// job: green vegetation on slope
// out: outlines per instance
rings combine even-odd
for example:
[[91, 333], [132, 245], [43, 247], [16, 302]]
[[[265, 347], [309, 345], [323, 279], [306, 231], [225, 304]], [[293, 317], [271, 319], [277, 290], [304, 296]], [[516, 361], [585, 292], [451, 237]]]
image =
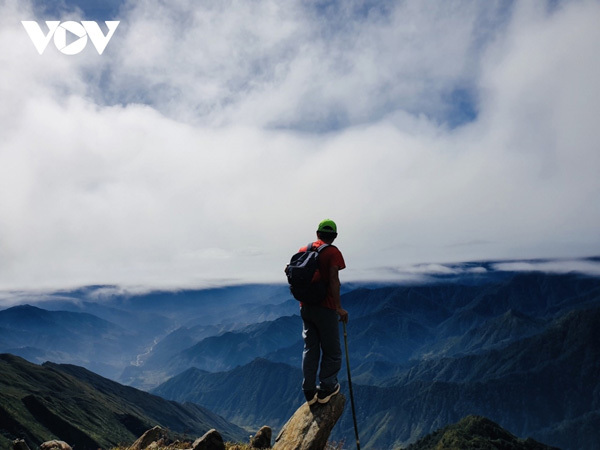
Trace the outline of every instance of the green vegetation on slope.
[[519, 439], [489, 419], [478, 416], [467, 416], [458, 423], [445, 427], [423, 438], [414, 444], [410, 445], [406, 450], [554, 450], [558, 449], [537, 442], [531, 439]]
[[133, 442], [146, 430], [158, 424], [182, 435], [201, 436], [211, 428], [218, 428], [222, 435], [230, 440], [242, 440], [248, 433], [206, 410], [191, 404], [181, 405], [138, 390], [120, 385], [79, 367], [50, 364], [39, 366], [9, 354], [0, 354], [0, 447], [9, 448], [13, 439], [23, 438], [31, 448], [36, 448], [41, 442], [56, 438], [66, 441], [80, 449], [108, 448]]

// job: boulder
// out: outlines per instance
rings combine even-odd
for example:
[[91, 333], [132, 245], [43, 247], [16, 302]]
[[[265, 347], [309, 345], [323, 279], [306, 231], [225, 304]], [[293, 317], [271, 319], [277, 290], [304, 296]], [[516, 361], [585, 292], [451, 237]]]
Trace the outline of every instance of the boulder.
[[156, 426], [148, 430], [129, 447], [129, 450], [143, 450], [147, 448], [154, 442], [161, 440], [165, 436], [166, 432], [160, 426]]
[[219, 432], [214, 429], [211, 429], [201, 437], [196, 440], [193, 445], [192, 450], [225, 450], [225, 445], [222, 437]]
[[162, 438], [160, 440], [152, 442], [147, 448], [147, 450], [155, 450], [161, 448], [166, 448], [167, 446], [167, 444], [166, 439]]
[[325, 448], [331, 431], [343, 412], [345, 403], [345, 398], [341, 393], [336, 395], [326, 404], [322, 404], [316, 403], [310, 406], [306, 402], [299, 408], [284, 426], [274, 442], [273, 450], [321, 450]]
[[267, 426], [263, 426], [252, 438], [250, 442], [250, 447], [256, 449], [266, 449], [271, 448], [272, 429]]
[[23, 439], [17, 439], [13, 441], [13, 450], [30, 450], [26, 443]]
[[72, 450], [72, 447], [70, 445], [63, 441], [57, 440], [50, 440], [52, 441], [47, 441], [41, 444], [39, 448], [41, 449], [39, 450]]

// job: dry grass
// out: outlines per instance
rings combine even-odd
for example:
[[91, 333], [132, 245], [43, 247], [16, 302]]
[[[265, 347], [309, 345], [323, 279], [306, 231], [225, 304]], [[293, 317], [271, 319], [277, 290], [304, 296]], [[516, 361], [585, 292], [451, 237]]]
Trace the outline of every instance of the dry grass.
[[[225, 445], [226, 450], [256, 450], [248, 444], [244, 444], [227, 442]], [[176, 444], [171, 444], [171, 446], [165, 447], [159, 447], [155, 450], [167, 450], [184, 449], [188, 449], [192, 447], [192, 443], [180, 443]], [[344, 442], [329, 442], [325, 450], [344, 450]], [[128, 450], [130, 447], [122, 446], [111, 448], [111, 450]]]
[[[168, 450], [189, 449], [193, 446], [191, 442], [185, 442], [181, 443], [171, 444], [169, 446], [163, 447], [158, 447], [154, 450]], [[225, 445], [226, 450], [256, 450], [251, 447], [250, 444], [243, 444], [226, 442]], [[110, 449], [113, 450], [129, 450], [129, 446], [120, 446]]]

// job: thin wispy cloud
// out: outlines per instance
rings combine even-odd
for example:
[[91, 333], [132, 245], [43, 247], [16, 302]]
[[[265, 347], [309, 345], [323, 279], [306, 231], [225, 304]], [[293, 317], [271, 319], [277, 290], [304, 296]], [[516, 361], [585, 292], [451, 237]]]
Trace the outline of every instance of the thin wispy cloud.
[[[60, 288], [90, 284], [133, 286], [184, 287], [243, 282], [284, 281], [282, 268], [294, 251], [313, 237], [316, 224], [326, 216], [337, 220], [341, 232], [337, 243], [347, 259], [346, 279], [357, 278], [375, 268], [463, 260], [585, 256], [599, 254], [600, 130], [595, 123], [600, 99], [600, 65], [595, 44], [600, 41], [598, 1], [530, 2], [383, 2], [165, 2], [152, 0], [111, 3], [107, 15], [122, 22], [101, 57], [90, 46], [77, 56], [65, 56], [50, 45], [40, 57], [19, 21], [47, 19], [48, 12], [26, 1], [0, 0], [0, 289]], [[57, 20], [83, 20], [89, 5], [66, 2]]]
[[592, 276], [600, 276], [600, 261], [582, 259], [578, 260], [568, 259], [564, 260], [538, 261], [519, 261], [498, 263], [494, 264], [494, 269], [499, 271], [518, 272], [538, 272], [564, 274], [571, 273], [579, 273]]

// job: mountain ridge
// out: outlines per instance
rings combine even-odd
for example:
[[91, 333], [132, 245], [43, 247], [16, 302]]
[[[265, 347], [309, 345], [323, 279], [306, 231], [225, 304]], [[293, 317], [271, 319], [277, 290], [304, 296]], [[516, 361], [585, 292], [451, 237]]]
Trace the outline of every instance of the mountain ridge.
[[61, 438], [82, 449], [112, 448], [124, 442], [132, 442], [149, 428], [159, 424], [181, 434], [191, 432], [200, 436], [211, 428], [219, 428], [222, 434], [236, 440], [244, 438], [248, 433], [211, 412], [193, 404], [184, 405], [175, 403], [130, 387], [125, 387], [80, 367], [48, 363], [42, 366], [31, 363], [15, 355], [0, 354], [0, 413], [0, 446], [9, 448], [13, 439], [22, 438], [32, 448], [47, 440]]
[[561, 450], [535, 441], [531, 438], [519, 439], [492, 421], [484, 417], [470, 415], [453, 424], [436, 431], [421, 439], [417, 442], [408, 446], [406, 450], [428, 450], [445, 449], [478, 450], [486, 449], [491, 450]]
[[[406, 368], [406, 376], [384, 386], [366, 386], [355, 383], [354, 390], [357, 402], [357, 411], [366, 448], [408, 444], [419, 436], [414, 429], [420, 429], [419, 433], [428, 432], [445, 423], [452, 423], [469, 414], [479, 414], [501, 423], [521, 435], [529, 435], [543, 442], [558, 442], [562, 448], [568, 448], [568, 438], [559, 431], [565, 422], [580, 421], [584, 425], [586, 415], [600, 411], [600, 399], [596, 398], [600, 388], [598, 367], [593, 361], [600, 361], [600, 348], [593, 343], [600, 342], [600, 330], [595, 325], [600, 322], [600, 307], [588, 310], [573, 310], [556, 319], [543, 333], [512, 342], [501, 349], [491, 349], [481, 353], [421, 362], [424, 368], [417, 366]], [[232, 413], [222, 406], [231, 402], [223, 397], [228, 391], [231, 398], [237, 398], [235, 415], [249, 417], [239, 410], [245, 406], [244, 392], [270, 390], [252, 370], [241, 376], [249, 365], [235, 369], [238, 376], [254, 382], [237, 390], [238, 382], [230, 383], [231, 373], [204, 373], [192, 384], [188, 379], [177, 388], [178, 375], [157, 388], [152, 392], [181, 400], [186, 399], [199, 402], [210, 409], [220, 406], [219, 413], [233, 421]], [[334, 439], [353, 434], [350, 413], [345, 412], [333, 434]], [[279, 388], [286, 392], [299, 394], [299, 379]], [[592, 433], [588, 438], [589, 450], [600, 444], [600, 435]], [[281, 403], [287, 403], [285, 411], [294, 407], [288, 403], [298, 400], [292, 393], [281, 397]], [[212, 385], [220, 385], [222, 389], [218, 396], [211, 397]], [[381, 429], [381, 423], [387, 423], [387, 439]], [[399, 424], [390, 424], [389, 417], [395, 417]], [[569, 392], [562, 392], [565, 385], [570, 387]], [[202, 386], [209, 378], [212, 384]], [[568, 405], [566, 412], [562, 405]], [[432, 415], [431, 411], [440, 411]]]
[[[576, 274], [551, 275], [535, 272], [441, 276], [431, 284], [420, 284], [356, 286], [342, 295], [343, 306], [351, 313], [347, 336], [364, 447], [383, 448], [412, 443], [426, 432], [457, 421], [467, 414], [484, 415], [522, 436], [528, 435], [568, 450], [600, 447], [599, 429], [592, 424], [598, 417], [598, 356], [593, 343], [599, 340], [594, 327], [600, 305], [600, 278]], [[153, 299], [147, 313], [166, 321], [155, 332], [151, 345], [129, 370], [146, 372], [145, 386], [156, 386], [171, 375], [173, 384], [181, 372], [198, 377], [194, 385], [197, 401], [245, 424], [258, 422], [264, 413], [256, 405], [280, 396], [282, 405], [271, 407], [275, 426], [302, 400], [297, 377], [302, 351], [301, 328], [297, 315], [288, 323], [281, 317], [284, 310], [297, 314], [298, 304], [279, 288], [260, 289], [255, 286], [246, 298], [243, 289], [237, 289], [233, 298], [223, 301], [229, 290], [174, 295], [164, 294], [136, 298], [130, 310], [144, 316], [143, 299]], [[352, 422], [346, 413], [334, 431], [334, 440], [353, 435]], [[188, 358], [170, 369], [167, 363], [174, 354], [198, 351], [199, 359]], [[273, 307], [273, 297], [252, 301], [257, 292], [273, 292], [283, 302]], [[106, 304], [127, 309], [130, 299], [117, 299]], [[221, 394], [211, 396], [206, 386], [219, 387]], [[344, 372], [339, 374], [343, 389], [347, 389]], [[131, 324], [136, 332], [148, 325]], [[573, 440], [574, 429], [585, 434]], [[169, 317], [160, 314], [167, 304]], [[263, 380], [271, 370], [270, 385]], [[194, 366], [204, 368], [204, 372], [191, 370]], [[184, 300], [180, 311], [177, 304], [180, 298]], [[242, 396], [259, 392], [249, 399]], [[285, 367], [268, 363], [285, 363]]]
[[89, 365], [97, 371], [106, 375], [115, 377], [118, 373], [117, 366], [129, 363], [131, 357], [142, 348], [136, 333], [91, 314], [66, 311], [50, 311], [27, 304], [13, 307], [0, 311], [0, 351], [10, 351], [15, 354], [30, 355], [39, 363], [48, 359], [60, 359], [66, 362]]

